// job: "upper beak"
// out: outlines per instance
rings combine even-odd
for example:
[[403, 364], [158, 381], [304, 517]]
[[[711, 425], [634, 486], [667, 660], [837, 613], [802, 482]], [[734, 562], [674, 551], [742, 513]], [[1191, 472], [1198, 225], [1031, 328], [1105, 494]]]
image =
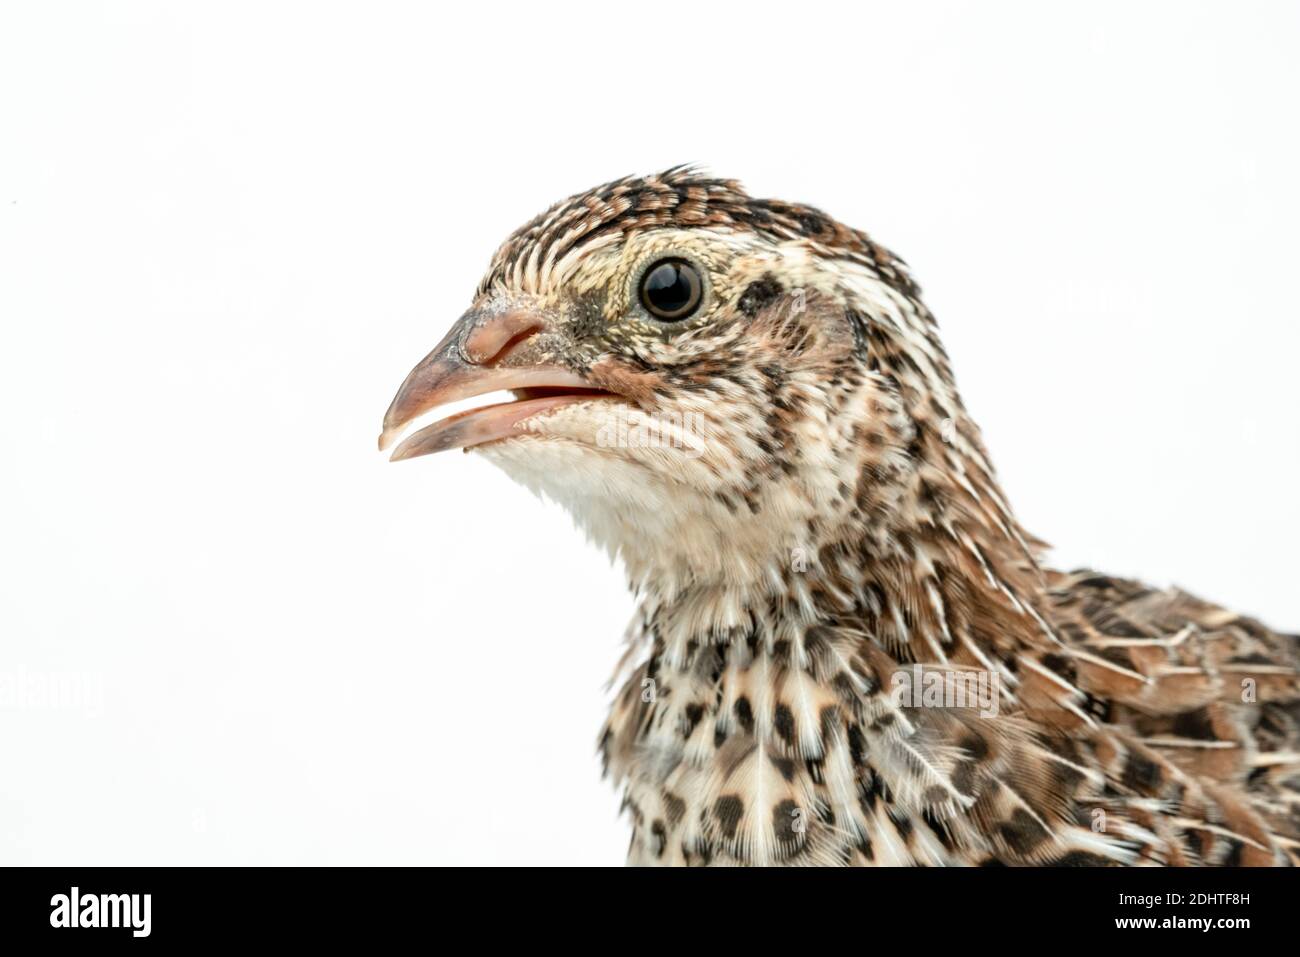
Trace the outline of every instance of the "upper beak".
[[580, 376], [543, 358], [535, 346], [535, 336], [547, 326], [536, 314], [523, 310], [490, 311], [472, 310], [463, 315], [437, 347], [410, 371], [387, 411], [379, 441], [380, 450], [386, 450], [415, 418], [441, 405], [500, 390], [546, 390], [536, 397], [525, 391], [520, 400], [467, 411], [439, 421], [411, 435], [395, 449], [390, 459], [396, 461], [454, 448], [471, 446], [510, 436], [525, 419], [564, 404], [591, 399], [598, 391]]

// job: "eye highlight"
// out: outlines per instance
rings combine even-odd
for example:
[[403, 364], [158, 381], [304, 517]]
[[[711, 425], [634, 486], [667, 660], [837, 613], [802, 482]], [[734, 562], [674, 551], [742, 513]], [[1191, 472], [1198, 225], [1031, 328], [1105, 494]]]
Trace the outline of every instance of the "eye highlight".
[[703, 298], [703, 282], [695, 266], [683, 259], [669, 258], [653, 263], [644, 273], [641, 281], [640, 298], [643, 306], [650, 315], [663, 322], [676, 322], [686, 319], [697, 311]]

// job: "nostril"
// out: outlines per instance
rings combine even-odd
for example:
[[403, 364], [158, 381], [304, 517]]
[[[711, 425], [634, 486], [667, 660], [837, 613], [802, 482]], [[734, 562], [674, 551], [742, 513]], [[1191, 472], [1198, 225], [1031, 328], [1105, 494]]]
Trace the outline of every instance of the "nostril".
[[466, 338], [463, 347], [466, 357], [476, 364], [489, 366], [500, 364], [514, 351], [544, 327], [537, 316], [524, 312], [508, 312], [483, 320]]
[[543, 329], [540, 324], [536, 324], [526, 329], [509, 339], [489, 362], [493, 364], [498, 364], [503, 361], [517, 348]]

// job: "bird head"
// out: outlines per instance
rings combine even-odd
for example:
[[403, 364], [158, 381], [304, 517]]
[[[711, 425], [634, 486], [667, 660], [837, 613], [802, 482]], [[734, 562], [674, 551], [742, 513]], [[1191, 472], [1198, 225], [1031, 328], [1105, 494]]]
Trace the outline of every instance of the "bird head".
[[[695, 582], [747, 586], [780, 578], [782, 565], [815, 564], [845, 541], [872, 541], [884, 549], [908, 522], [924, 521], [949, 496], [993, 482], [975, 430], [962, 409], [935, 327], [903, 263], [868, 237], [807, 206], [752, 198], [736, 183], [679, 167], [655, 176], [619, 180], [560, 202], [509, 237], [496, 253], [469, 309], [407, 377], [386, 414], [380, 448], [396, 443], [394, 461], [461, 447], [483, 455], [527, 487], [567, 507], [592, 539], [623, 559], [632, 580], [674, 595]], [[415, 420], [448, 403], [503, 391], [512, 400], [468, 410], [413, 431]]]

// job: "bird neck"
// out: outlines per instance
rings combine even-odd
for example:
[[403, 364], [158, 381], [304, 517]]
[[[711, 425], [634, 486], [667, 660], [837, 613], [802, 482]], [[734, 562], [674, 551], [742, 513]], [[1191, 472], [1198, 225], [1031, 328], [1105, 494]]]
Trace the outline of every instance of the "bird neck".
[[633, 584], [642, 594], [640, 625], [665, 665], [691, 667], [695, 649], [739, 641], [771, 649], [824, 625], [853, 627], [901, 662], [960, 663], [992, 670], [1015, 648], [1039, 643], [1047, 632], [1046, 585], [1038, 562], [1037, 543], [1020, 529], [987, 473], [970, 468], [964, 477], [917, 469], [911, 481], [894, 484], [890, 494], [871, 504], [861, 495], [852, 508], [825, 521], [804, 523], [797, 529], [769, 529], [771, 548], [761, 561], [747, 558], [712, 575], [650, 574]]

